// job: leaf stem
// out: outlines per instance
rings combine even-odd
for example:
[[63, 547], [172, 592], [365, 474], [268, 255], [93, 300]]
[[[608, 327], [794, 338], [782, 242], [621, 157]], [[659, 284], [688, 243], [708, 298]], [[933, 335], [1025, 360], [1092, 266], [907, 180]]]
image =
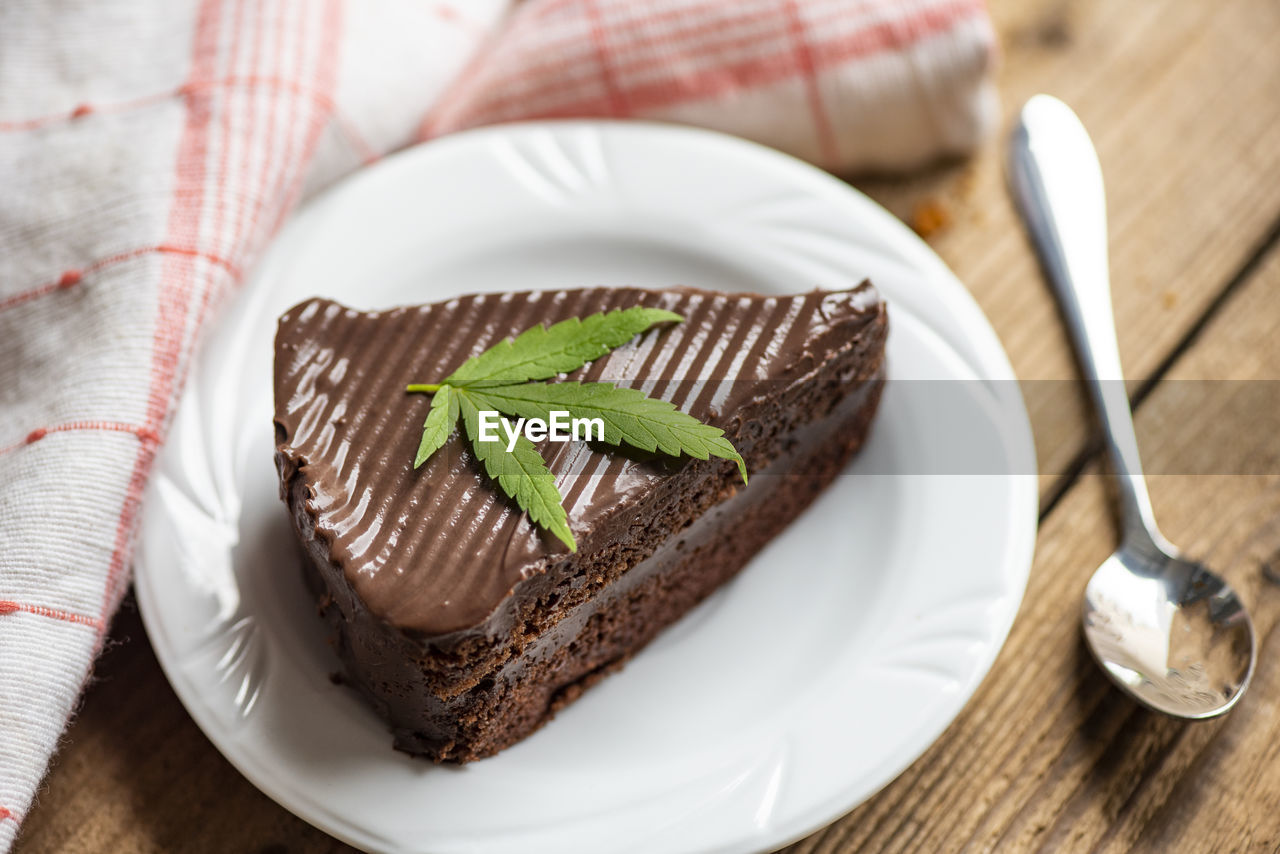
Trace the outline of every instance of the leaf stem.
[[433, 394], [440, 390], [441, 384], [408, 384], [405, 390], [410, 393], [424, 393]]

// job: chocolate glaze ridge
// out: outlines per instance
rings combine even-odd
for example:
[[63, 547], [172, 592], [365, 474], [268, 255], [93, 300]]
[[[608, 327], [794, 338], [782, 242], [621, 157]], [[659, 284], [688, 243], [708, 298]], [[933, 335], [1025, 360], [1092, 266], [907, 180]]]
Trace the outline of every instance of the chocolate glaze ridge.
[[[564, 546], [542, 533], [484, 477], [458, 435], [416, 472], [411, 466], [430, 398], [404, 393], [405, 383], [439, 381], [469, 357], [535, 324], [640, 304], [682, 313], [686, 323], [654, 330], [570, 376], [574, 379], [618, 381], [669, 400], [696, 417], [721, 427], [755, 468], [769, 462], [756, 447], [752, 413], [807, 379], [831, 352], [851, 347], [864, 334], [883, 334], [884, 308], [874, 290], [866, 282], [850, 291], [781, 297], [739, 296], [693, 290], [592, 289], [463, 297], [440, 304], [363, 313], [320, 298], [297, 305], [280, 318], [275, 366], [277, 457], [284, 491], [299, 485], [307, 525], [366, 607], [385, 622], [445, 648], [473, 636], [495, 637], [510, 631], [521, 601], [545, 591], [545, 580], [573, 563]], [[545, 444], [541, 448], [564, 496], [581, 556], [614, 544], [634, 521], [625, 510], [641, 496], [663, 490], [670, 474], [690, 467], [732, 464], [650, 460], [578, 443]]]

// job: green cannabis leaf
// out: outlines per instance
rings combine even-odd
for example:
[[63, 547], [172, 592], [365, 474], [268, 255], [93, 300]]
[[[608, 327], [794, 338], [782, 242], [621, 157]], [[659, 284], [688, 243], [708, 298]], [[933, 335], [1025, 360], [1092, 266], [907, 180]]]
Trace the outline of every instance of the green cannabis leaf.
[[516, 439], [514, 449], [509, 452], [501, 442], [485, 442], [480, 439], [478, 408], [465, 393], [460, 401], [464, 425], [476, 454], [483, 464], [488, 475], [497, 481], [507, 495], [515, 499], [520, 507], [526, 511], [534, 523], [550, 531], [569, 547], [571, 551], [576, 551], [576, 542], [568, 525], [566, 512], [552, 474], [534, 444], [521, 434]]
[[680, 315], [660, 309], [632, 308], [565, 320], [548, 327], [535, 325], [514, 339], [505, 339], [479, 355], [470, 359], [444, 381], [456, 387], [500, 386], [548, 378], [571, 371], [625, 343], [658, 323], [683, 321]]
[[442, 385], [435, 393], [426, 419], [424, 423], [422, 437], [415, 460], [414, 467], [419, 467], [437, 450], [445, 443], [452, 431], [459, 415], [460, 396], [447, 385]]
[[461, 415], [467, 437], [489, 476], [540, 526], [577, 551], [560, 494], [540, 453], [528, 437], [510, 430], [510, 423], [503, 420], [510, 442], [481, 440], [480, 410], [488, 410], [525, 419], [537, 418], [550, 422], [552, 411], [567, 411], [571, 418], [596, 419], [603, 424], [603, 442], [676, 456], [686, 455], [703, 460], [714, 457], [735, 461], [745, 483], [748, 477], [743, 459], [719, 428], [702, 423], [665, 401], [645, 396], [642, 392], [604, 382], [537, 382], [574, 370], [620, 346], [656, 324], [683, 321], [680, 315], [660, 309], [630, 308], [565, 320], [548, 327], [537, 324], [513, 339], [505, 339], [467, 362], [440, 383], [408, 385], [408, 392], [433, 394], [414, 465], [417, 469], [447, 441]]

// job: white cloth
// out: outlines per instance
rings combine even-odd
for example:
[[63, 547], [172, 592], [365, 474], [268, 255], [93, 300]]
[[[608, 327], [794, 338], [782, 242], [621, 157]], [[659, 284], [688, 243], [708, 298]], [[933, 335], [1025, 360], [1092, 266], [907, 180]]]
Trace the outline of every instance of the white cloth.
[[968, 151], [996, 119], [990, 79], [995, 41], [982, 3], [953, 0], [527, 0], [510, 10], [504, 0], [189, 0], [10, 0], [0, 5], [0, 851], [12, 843], [100, 647], [111, 617], [127, 587], [139, 503], [200, 333], [299, 199], [390, 150], [459, 128], [519, 118], [576, 115], [636, 116], [687, 122], [741, 134], [837, 169], [907, 167], [943, 153]]

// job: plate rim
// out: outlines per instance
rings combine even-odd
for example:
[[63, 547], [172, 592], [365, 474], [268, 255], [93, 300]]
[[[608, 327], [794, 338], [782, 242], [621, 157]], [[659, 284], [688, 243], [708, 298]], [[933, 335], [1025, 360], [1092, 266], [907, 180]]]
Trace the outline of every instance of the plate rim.
[[[969, 315], [961, 325], [980, 327], [986, 339], [969, 341], [977, 350], [961, 354], [983, 381], [1013, 380], [1018, 430], [1030, 456], [1027, 471], [1035, 472], [1031, 425], [1009, 359], [993, 328], [968, 290], [938, 256], [903, 223], [853, 186], [789, 155], [737, 137], [695, 127], [648, 121], [567, 119], [501, 124], [461, 132], [399, 152], [368, 168], [356, 172], [326, 189], [295, 213], [265, 249], [243, 284], [246, 291], [269, 272], [281, 246], [288, 246], [311, 225], [307, 213], [325, 201], [346, 191], [351, 185], [398, 168], [410, 168], [413, 161], [446, 156], [450, 150], [483, 144], [486, 139], [514, 134], [571, 132], [580, 128], [622, 135], [654, 133], [684, 138], [700, 144], [731, 147], [773, 161], [777, 169], [801, 176], [861, 208], [861, 214], [875, 218], [886, 235], [892, 235], [893, 250], [913, 262], [931, 268], [930, 276], [948, 281], [949, 299]], [[1013, 573], [1008, 603], [992, 621], [996, 628], [967, 680], [955, 690], [958, 699], [939, 726], [921, 725], [931, 731], [915, 750], [900, 751], [877, 766], [883, 779], [861, 792], [834, 794], [798, 817], [749, 841], [767, 851], [802, 839], [845, 815], [886, 787], [930, 748], [970, 702], [1006, 642], [1024, 596], [1033, 558], [1038, 522], [1039, 497], [1034, 475], [1015, 475], [1013, 506], [1027, 506], [1026, 520], [1011, 520], [1003, 544], [1003, 569]], [[171, 436], [162, 451], [147, 487], [135, 555], [135, 587], [142, 620], [165, 676], [196, 724], [220, 753], [250, 782], [279, 805], [327, 833], [358, 847], [372, 844], [319, 816], [297, 809], [299, 798], [287, 803], [282, 792], [231, 749], [238, 740], [235, 733], [225, 734], [180, 671], [179, 651], [163, 642], [167, 629], [156, 596], [141, 545], [159, 503], [153, 497], [167, 460], [178, 456], [179, 439]], [[716, 851], [739, 850], [734, 840], [699, 850]]]

